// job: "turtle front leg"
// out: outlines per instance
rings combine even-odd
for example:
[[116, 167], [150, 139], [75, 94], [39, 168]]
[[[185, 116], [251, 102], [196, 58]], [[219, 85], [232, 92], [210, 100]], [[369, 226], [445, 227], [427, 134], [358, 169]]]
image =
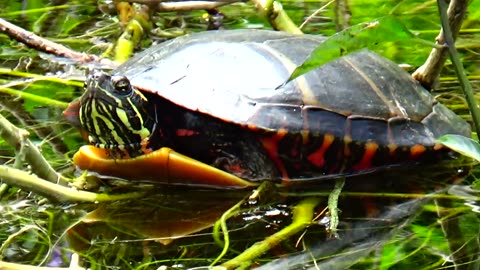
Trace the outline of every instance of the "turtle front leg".
[[164, 147], [150, 153], [137, 157], [125, 159], [112, 159], [107, 150], [95, 147], [91, 145], [87, 145], [81, 147], [77, 153], [73, 156], [73, 162], [81, 169], [97, 172], [101, 175], [116, 177], [132, 181], [145, 181], [162, 184], [186, 185], [199, 186], [207, 186], [215, 188], [243, 188], [255, 185], [250, 182], [242, 179], [231, 174], [176, 152], [169, 148]]

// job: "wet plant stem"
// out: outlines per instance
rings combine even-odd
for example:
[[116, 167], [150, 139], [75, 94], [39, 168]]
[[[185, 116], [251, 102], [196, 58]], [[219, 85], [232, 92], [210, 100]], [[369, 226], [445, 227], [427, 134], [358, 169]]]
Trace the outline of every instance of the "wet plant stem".
[[[265, 180], [249, 197], [241, 200], [232, 207], [223, 213], [221, 217], [215, 224], [213, 228], [213, 236], [216, 243], [223, 247], [222, 251], [218, 257], [212, 262], [211, 266], [213, 266], [226, 254], [228, 250], [230, 245], [228, 229], [226, 222], [227, 220], [238, 212], [245, 201], [252, 197], [259, 196], [269, 188], [269, 183]], [[223, 233], [223, 242], [220, 238], [220, 228]]]
[[37, 35], [0, 18], [0, 33], [5, 33], [10, 37], [18, 41], [23, 43], [32, 48], [54, 55], [71, 59], [75, 61], [83, 63], [90, 62], [95, 62], [103, 64], [107, 66], [114, 67], [119, 64], [107, 59], [101, 59], [95, 55], [91, 55], [77, 52], [66, 47], [62, 45], [41, 37]]
[[[227, 219], [234, 215], [241, 207], [245, 200], [241, 200], [236, 204], [232, 207], [223, 213], [220, 219], [215, 223], [214, 228], [214, 232], [213, 236], [214, 236], [216, 242], [220, 244], [223, 244], [223, 248], [222, 251], [216, 259], [212, 262], [211, 266], [214, 266], [227, 252], [229, 248], [230, 244], [230, 239], [227, 225], [226, 223]], [[219, 239], [220, 231], [220, 227], [223, 233], [223, 241]]]
[[335, 185], [334, 188], [329, 195], [328, 200], [328, 208], [330, 215], [329, 233], [335, 238], [338, 238], [337, 229], [339, 223], [338, 210], [338, 201], [342, 190], [345, 183], [345, 179], [346, 178], [342, 177], [335, 181]]
[[33, 172], [42, 178], [58, 184], [65, 185], [68, 183], [68, 180], [54, 170], [42, 155], [36, 146], [27, 138], [29, 134], [26, 130], [18, 128], [7, 120], [7, 119], [0, 114], [0, 136], [2, 138], [16, 149], [21, 149], [24, 154], [25, 159], [31, 167]]
[[449, 23], [447, 12], [447, 4], [445, 0], [437, 0], [444, 36], [445, 42], [452, 62], [467, 101], [473, 120], [477, 134], [480, 134], [480, 110], [476, 102], [472, 88], [468, 79], [466, 75], [458, 53], [455, 46], [455, 42], [452, 33]]
[[0, 180], [6, 184], [19, 187], [27, 191], [30, 191], [48, 198], [53, 201], [62, 202], [93, 202], [112, 201], [124, 199], [130, 199], [142, 197], [146, 194], [142, 192], [135, 192], [115, 195], [101, 194], [78, 190], [68, 187], [61, 186], [57, 184], [47, 181], [27, 172], [3, 165], [0, 165]]
[[243, 267], [250, 263], [255, 259], [259, 257], [266, 252], [292, 236], [308, 227], [311, 223], [314, 216], [314, 210], [321, 200], [319, 197], [308, 197], [299, 202], [293, 209], [293, 220], [291, 224], [283, 229], [261, 241], [256, 243], [236, 257], [224, 263], [222, 266], [228, 269], [231, 269], [242, 266]]

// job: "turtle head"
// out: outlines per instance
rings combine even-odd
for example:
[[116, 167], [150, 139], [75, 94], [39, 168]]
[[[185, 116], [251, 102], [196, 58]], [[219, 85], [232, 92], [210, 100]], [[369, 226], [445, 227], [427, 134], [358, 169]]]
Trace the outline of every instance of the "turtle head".
[[132, 86], [130, 82], [125, 76], [115, 75], [109, 75], [103, 72], [94, 70], [87, 77], [85, 84], [85, 91], [78, 101], [72, 103], [71, 107], [78, 111], [78, 117], [75, 119], [65, 114], [72, 124], [80, 127], [80, 129], [87, 133], [89, 142], [100, 148], [108, 149], [112, 149], [115, 155], [118, 151], [129, 156], [137, 156], [149, 152], [148, 147], [149, 139], [156, 125], [156, 120], [152, 114], [148, 100], [139, 90]]

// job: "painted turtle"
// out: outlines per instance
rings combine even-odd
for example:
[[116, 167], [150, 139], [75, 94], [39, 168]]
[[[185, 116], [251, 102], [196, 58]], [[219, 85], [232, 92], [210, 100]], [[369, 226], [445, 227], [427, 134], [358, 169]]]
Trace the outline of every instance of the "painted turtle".
[[259, 30], [232, 30], [194, 34], [178, 38], [150, 48], [119, 67], [111, 75], [98, 71], [91, 72], [85, 83], [85, 93], [66, 110], [65, 115], [70, 122], [88, 133], [88, 139], [93, 146], [84, 146], [75, 154], [74, 161], [80, 168], [130, 179], [156, 180], [172, 182], [181, 181], [203, 185], [247, 185], [252, 181], [268, 179], [289, 181], [321, 178], [337, 174], [354, 174], [396, 164], [431, 162], [445, 158], [452, 153], [434, 141], [443, 134], [459, 134], [470, 137], [470, 125], [438, 102], [407, 73], [391, 62], [372, 52], [364, 50], [340, 58], [318, 68], [277, 89], [321, 41], [318, 37]]

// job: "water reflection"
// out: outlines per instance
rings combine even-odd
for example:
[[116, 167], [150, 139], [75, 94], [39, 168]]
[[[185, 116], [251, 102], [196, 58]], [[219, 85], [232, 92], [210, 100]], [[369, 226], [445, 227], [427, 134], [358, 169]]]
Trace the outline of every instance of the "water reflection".
[[229, 208], [243, 200], [243, 204], [227, 222], [229, 237], [229, 249], [220, 263], [232, 258], [256, 243], [279, 231], [292, 222], [292, 209], [303, 197], [322, 197], [322, 202], [317, 206], [315, 222], [306, 230], [278, 246], [271, 247], [270, 251], [253, 261], [252, 267], [263, 269], [305, 269], [319, 267], [323, 269], [343, 269], [359, 263], [380, 264], [382, 254], [387, 248], [406, 248], [405, 243], [417, 242], [424, 235], [416, 235], [415, 224], [438, 227], [437, 216], [432, 210], [433, 195], [445, 194], [450, 184], [458, 180], [459, 169], [434, 166], [430, 168], [403, 168], [349, 178], [342, 193], [339, 204], [340, 216], [339, 239], [332, 239], [326, 229], [329, 216], [324, 210], [327, 204], [327, 197], [333, 185], [332, 181], [324, 181], [304, 187], [273, 187], [251, 200], [246, 199], [251, 191], [187, 190], [165, 187], [140, 200], [103, 204], [84, 217], [81, 223], [69, 230], [69, 239], [71, 246], [82, 254], [88, 267], [103, 265], [122, 267], [126, 264], [138, 266], [146, 263], [155, 268], [161, 266], [183, 269], [208, 266], [223, 251], [223, 235], [213, 236], [212, 227]]
[[448, 191], [448, 193], [453, 195], [459, 197], [463, 198], [465, 200], [464, 205], [472, 209], [471, 210], [471, 211], [476, 213], [480, 213], [480, 206], [478, 200], [480, 196], [480, 191], [478, 190], [473, 189], [472, 186], [458, 185], [456, 185], [451, 187]]

